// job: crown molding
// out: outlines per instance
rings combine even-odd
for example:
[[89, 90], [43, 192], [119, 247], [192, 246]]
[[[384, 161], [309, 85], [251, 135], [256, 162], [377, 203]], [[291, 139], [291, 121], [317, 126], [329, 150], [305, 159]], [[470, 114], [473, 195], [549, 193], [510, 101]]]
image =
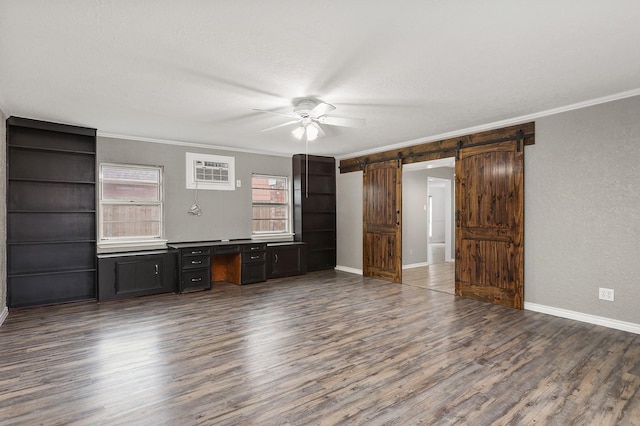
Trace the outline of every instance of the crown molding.
[[143, 137], [120, 134], [98, 131], [96, 136], [101, 137], [143, 142], [160, 144], [180, 146], [197, 148], [220, 151], [237, 152], [284, 157], [290, 157], [291, 154], [280, 153], [268, 151], [254, 150], [236, 147], [216, 145], [211, 145], [207, 144], [156, 138]]
[[336, 160], [340, 160], [369, 155], [376, 153], [387, 151], [425, 143], [433, 142], [486, 131], [532, 121], [536, 119], [606, 103], [624, 99], [640, 95], [640, 88], [631, 90], [589, 100], [521, 116], [454, 131], [440, 134], [424, 138], [420, 138], [372, 149], [344, 155], [336, 156]]

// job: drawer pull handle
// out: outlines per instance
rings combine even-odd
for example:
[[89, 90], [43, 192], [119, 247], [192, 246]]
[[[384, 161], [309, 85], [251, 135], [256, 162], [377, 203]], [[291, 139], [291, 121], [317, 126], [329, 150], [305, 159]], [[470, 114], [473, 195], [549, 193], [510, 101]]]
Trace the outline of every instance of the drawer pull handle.
[[192, 259], [191, 264], [202, 264], [202, 261], [200, 260], [193, 260]]
[[258, 259], [259, 259], [260, 256], [251, 256], [250, 258], [253, 260]]
[[251, 247], [251, 251], [255, 251], [260, 250], [260, 247]]
[[202, 254], [202, 250], [194, 250], [196, 251], [192, 251], [191, 254]]
[[202, 281], [202, 277], [197, 277], [199, 278], [193, 278], [192, 277], [191, 282], [197, 282]]

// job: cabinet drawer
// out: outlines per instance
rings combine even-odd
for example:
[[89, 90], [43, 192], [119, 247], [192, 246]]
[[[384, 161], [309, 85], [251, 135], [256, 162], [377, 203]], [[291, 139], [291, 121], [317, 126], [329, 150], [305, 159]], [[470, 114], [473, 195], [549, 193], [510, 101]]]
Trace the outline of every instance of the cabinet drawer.
[[241, 275], [242, 279], [242, 284], [246, 284], [253, 283], [262, 282], [266, 281], [266, 263], [250, 263], [242, 265], [242, 271]]
[[193, 289], [208, 289], [211, 287], [210, 274], [210, 269], [208, 268], [206, 269], [199, 269], [190, 271], [182, 272], [181, 277], [181, 291]]
[[266, 259], [266, 254], [265, 250], [260, 252], [246, 252], [242, 254], [242, 262], [243, 264], [252, 263], [264, 263]]
[[196, 248], [182, 249], [181, 251], [181, 255], [184, 259], [184, 257], [197, 256], [209, 256], [212, 250], [208, 247], [202, 247], [200, 248]]
[[210, 257], [205, 255], [206, 256], [198, 256], [186, 257], [182, 259], [182, 269], [188, 269], [208, 267], [210, 266]]
[[214, 250], [214, 254], [218, 254], [239, 253], [241, 251], [239, 245], [227, 245], [229, 246], [224, 246], [215, 247]]
[[243, 251], [246, 252], [254, 252], [265, 251], [266, 249], [266, 243], [257, 243], [255, 244], [248, 244], [243, 246]]

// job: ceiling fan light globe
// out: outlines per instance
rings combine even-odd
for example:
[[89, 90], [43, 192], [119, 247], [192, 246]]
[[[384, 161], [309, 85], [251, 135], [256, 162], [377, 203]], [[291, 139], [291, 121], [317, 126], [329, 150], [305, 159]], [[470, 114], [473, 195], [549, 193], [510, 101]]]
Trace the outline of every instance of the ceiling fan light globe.
[[298, 127], [292, 131], [293, 136], [300, 140], [301, 140], [304, 134], [305, 130], [306, 129], [302, 126], [300, 126]]
[[306, 127], [307, 139], [309, 141], [313, 141], [316, 139], [317, 139], [319, 132], [317, 128], [313, 126], [308, 126]]

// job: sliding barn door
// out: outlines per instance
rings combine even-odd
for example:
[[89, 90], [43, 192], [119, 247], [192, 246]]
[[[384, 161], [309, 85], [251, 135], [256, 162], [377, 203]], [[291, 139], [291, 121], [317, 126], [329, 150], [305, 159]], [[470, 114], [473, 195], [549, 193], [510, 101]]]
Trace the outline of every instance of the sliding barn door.
[[369, 164], [365, 166], [363, 181], [363, 275], [384, 280], [400, 283], [402, 278], [401, 244], [401, 194], [402, 164], [397, 160]]
[[461, 148], [456, 164], [456, 232], [455, 287], [456, 295], [521, 309], [523, 308], [524, 280], [524, 168], [524, 147], [515, 141], [508, 141], [489, 145]]

